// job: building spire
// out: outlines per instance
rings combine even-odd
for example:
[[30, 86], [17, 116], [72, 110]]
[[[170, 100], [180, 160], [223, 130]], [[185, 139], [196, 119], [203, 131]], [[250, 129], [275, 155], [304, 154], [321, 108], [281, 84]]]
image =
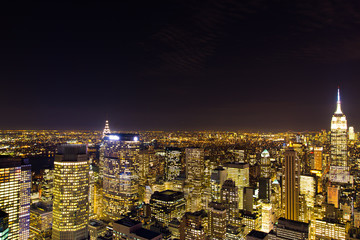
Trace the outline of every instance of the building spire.
[[337, 99], [337, 108], [335, 112], [335, 114], [343, 114], [341, 108], [340, 92], [340, 89], [338, 86]]
[[105, 127], [103, 131], [103, 138], [104, 138], [106, 134], [110, 134], [111, 132], [109, 126], [108, 120], [106, 120], [105, 125]]

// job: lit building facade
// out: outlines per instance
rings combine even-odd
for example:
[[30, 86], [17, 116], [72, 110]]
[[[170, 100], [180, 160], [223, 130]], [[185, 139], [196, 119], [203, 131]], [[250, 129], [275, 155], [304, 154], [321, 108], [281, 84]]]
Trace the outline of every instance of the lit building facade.
[[168, 225], [170, 221], [174, 218], [181, 219], [185, 212], [186, 204], [184, 194], [180, 192], [170, 190], [166, 190], [161, 192], [156, 192], [152, 195], [150, 200], [151, 214], [159, 221], [166, 225]]
[[322, 154], [323, 148], [321, 147], [314, 147], [314, 164], [313, 169], [316, 170], [322, 171]]
[[102, 137], [104, 138], [107, 134], [111, 134], [110, 127], [109, 129], [109, 124], [108, 120], [106, 120], [105, 125], [105, 127], [103, 131]]
[[238, 188], [235, 186], [235, 182], [231, 180], [226, 180], [222, 186], [221, 191], [221, 202], [226, 209], [227, 211], [227, 217], [228, 223], [233, 223], [238, 217], [238, 211], [239, 213], [238, 204], [238, 198], [239, 200], [238, 193]]
[[271, 203], [267, 201], [264, 201], [260, 204], [262, 205], [261, 212], [262, 215], [261, 220], [262, 221], [261, 226], [261, 231], [268, 233], [271, 229], [272, 231], [274, 221], [274, 217], [272, 205]]
[[211, 190], [211, 201], [217, 202], [221, 202], [221, 197], [220, 192], [221, 194], [221, 188], [223, 184], [227, 178], [227, 172], [223, 167], [219, 166], [212, 171], [210, 182]]
[[331, 123], [331, 166], [340, 167], [348, 167], [347, 150], [347, 122], [346, 117], [341, 110], [340, 91], [338, 88], [337, 106], [336, 110], [332, 118]]
[[139, 135], [135, 134], [111, 134], [104, 137], [103, 143], [101, 149], [103, 153], [103, 197], [102, 201], [103, 205], [103, 214], [109, 219], [115, 220], [120, 218], [124, 214], [130, 211], [137, 204], [139, 197], [139, 178], [137, 164], [140, 146]]
[[9, 227], [8, 223], [9, 219], [9, 215], [5, 212], [1, 210], [0, 211], [0, 240], [8, 240], [9, 232]]
[[21, 175], [21, 160], [12, 158], [8, 156], [0, 155], [0, 209], [8, 214], [8, 225], [9, 229], [8, 238], [10, 240], [16, 240], [20, 239], [19, 233], [20, 231], [19, 226], [20, 204]]
[[180, 240], [205, 240], [206, 238], [207, 226], [207, 222], [208, 218], [206, 213], [202, 210], [203, 211], [192, 212], [194, 213], [188, 212], [186, 212], [182, 219], [180, 227]]
[[297, 221], [299, 217], [299, 205], [300, 183], [300, 161], [297, 155], [297, 152], [292, 148], [288, 148], [285, 152], [285, 161], [283, 175], [283, 201], [285, 205], [285, 219]]
[[211, 237], [212, 240], [221, 240], [225, 239], [226, 232], [227, 218], [227, 212], [225, 207], [221, 203], [211, 202], [209, 205], [209, 230]]
[[247, 163], [227, 163], [223, 165], [225, 166], [224, 167], [227, 171], [227, 179], [231, 179], [236, 183], [234, 184], [238, 187], [239, 201], [239, 209], [243, 209], [243, 190], [244, 188], [249, 186], [249, 164]]
[[185, 149], [186, 169], [186, 178], [187, 182], [191, 183], [195, 187], [202, 187], [202, 185], [204, 174], [204, 149], [200, 148], [187, 148]]
[[310, 225], [307, 223], [280, 218], [279, 218], [274, 226], [274, 229], [268, 235], [268, 239], [271, 240], [289, 239], [296, 240], [305, 240], [309, 239]]
[[89, 164], [86, 145], [65, 144], [58, 147], [58, 153], [55, 157], [54, 166], [54, 190], [53, 213], [53, 228], [52, 239], [56, 240], [69, 239], [80, 240], [87, 239], [88, 235], [89, 207]]
[[20, 201], [20, 205], [19, 226], [20, 230], [19, 234], [20, 236], [20, 240], [26, 240], [29, 238], [30, 224], [30, 206], [31, 184], [32, 179], [31, 172], [31, 166], [29, 163], [28, 159], [23, 159], [25, 160], [22, 160], [21, 170]]
[[173, 180], [180, 175], [181, 169], [181, 156], [182, 154], [181, 149], [177, 148], [166, 148], [165, 151], [165, 180], [167, 181], [171, 181]]
[[335, 221], [330, 219], [326, 219], [318, 220], [320, 219], [316, 220], [315, 221], [315, 238], [318, 239], [340, 239], [338, 240], [346, 239], [346, 233], [347, 233], [345, 224], [338, 223]]

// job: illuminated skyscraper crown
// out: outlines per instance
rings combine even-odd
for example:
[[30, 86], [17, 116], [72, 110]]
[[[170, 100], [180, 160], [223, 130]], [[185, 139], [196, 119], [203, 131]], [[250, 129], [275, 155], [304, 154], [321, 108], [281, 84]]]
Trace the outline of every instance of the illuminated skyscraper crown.
[[340, 92], [340, 91], [339, 87], [338, 89], [337, 100], [337, 110], [336, 108], [335, 114], [343, 114], [341, 108]]
[[106, 120], [105, 127], [103, 131], [103, 138], [104, 138], [106, 134], [110, 134], [111, 132], [109, 126], [108, 120]]

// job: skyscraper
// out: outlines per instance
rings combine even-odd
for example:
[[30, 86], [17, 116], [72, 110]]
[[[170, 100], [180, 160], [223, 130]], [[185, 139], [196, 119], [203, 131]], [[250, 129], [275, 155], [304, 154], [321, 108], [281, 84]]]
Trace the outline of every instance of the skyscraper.
[[186, 180], [188, 192], [187, 203], [187, 210], [193, 212], [201, 210], [203, 207], [202, 200], [203, 192], [204, 172], [205, 168], [204, 157], [204, 148], [186, 148], [185, 152], [186, 166]]
[[30, 202], [31, 180], [32, 180], [31, 173], [31, 166], [28, 159], [24, 159], [22, 160], [21, 169], [21, 175], [20, 196], [20, 214], [19, 216], [20, 240], [26, 240], [29, 238], [30, 224]]
[[228, 179], [232, 179], [235, 183], [236, 187], [238, 187], [239, 201], [239, 209], [243, 209], [243, 190], [244, 188], [249, 186], [249, 164], [247, 163], [228, 163], [224, 164], [225, 169], [227, 169], [227, 177]]
[[12, 158], [9, 156], [0, 155], [0, 209], [1, 209], [8, 214], [8, 226], [9, 228], [8, 239], [15, 240], [19, 240], [19, 226], [20, 204], [20, 198], [21, 176], [21, 160], [16, 158]]
[[220, 192], [221, 194], [221, 188], [227, 177], [227, 172], [223, 167], [219, 166], [213, 170], [211, 176], [210, 182], [211, 192], [211, 201], [217, 202], [221, 202], [221, 197]]
[[184, 193], [176, 191], [168, 190], [160, 192], [156, 191], [151, 197], [150, 203], [152, 216], [154, 216], [157, 220], [161, 222], [167, 226], [173, 218], [181, 219], [185, 212], [185, 202]]
[[181, 222], [180, 229], [180, 240], [205, 240], [206, 238], [207, 226], [206, 222], [208, 217], [205, 211], [201, 210], [196, 212], [190, 213], [192, 212], [186, 212], [183, 217]]
[[227, 217], [228, 223], [234, 223], [239, 214], [238, 207], [238, 198], [239, 200], [238, 193], [238, 189], [235, 185], [235, 182], [229, 179], [230, 180], [226, 180], [222, 186], [221, 191], [221, 202], [226, 209], [227, 211]]
[[347, 122], [346, 117], [341, 110], [340, 91], [338, 88], [337, 103], [337, 107], [331, 121], [331, 167], [335, 166], [336, 167], [348, 167], [347, 154]]
[[80, 240], [87, 239], [88, 235], [89, 207], [89, 164], [86, 145], [65, 144], [58, 147], [58, 153], [55, 158], [54, 165], [54, 190], [53, 213], [53, 230], [52, 237], [54, 240], [69, 239]]
[[180, 175], [181, 169], [181, 149], [177, 148], [166, 148], [165, 151], [165, 180], [167, 181], [171, 181], [173, 180]]
[[100, 148], [103, 153], [103, 212], [107, 218], [114, 220], [119, 219], [124, 214], [130, 211], [138, 201], [139, 195], [139, 186], [138, 182], [139, 180], [137, 164], [140, 146], [139, 135], [135, 134], [111, 134], [104, 137], [103, 146]]
[[284, 182], [283, 187], [284, 187], [283, 191], [284, 195], [285, 211], [285, 218], [291, 220], [297, 221], [299, 216], [299, 203], [300, 181], [300, 164], [299, 159], [295, 150], [290, 147], [285, 152], [285, 165], [283, 175], [283, 180]]
[[105, 123], [105, 128], [104, 128], [102, 137], [104, 138], [106, 135], [106, 134], [110, 134], [111, 132], [109, 127], [109, 123], [107, 119]]
[[223, 204], [214, 202], [209, 203], [209, 227], [211, 238], [213, 240], [220, 240], [225, 239], [227, 220], [227, 213], [226, 209]]

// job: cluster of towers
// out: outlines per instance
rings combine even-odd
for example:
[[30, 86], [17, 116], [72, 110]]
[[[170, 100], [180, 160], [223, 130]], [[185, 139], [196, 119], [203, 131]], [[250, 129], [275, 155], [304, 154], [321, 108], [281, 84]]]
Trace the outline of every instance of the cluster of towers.
[[[282, 230], [296, 228], [301, 229], [290, 234], [300, 234], [298, 239], [307, 239], [308, 225], [300, 222], [303, 209], [302, 201], [315, 203], [315, 197], [301, 188], [302, 183], [313, 185], [313, 177], [301, 175], [302, 164], [296, 150], [289, 145], [283, 153], [281, 183], [273, 179], [269, 150], [264, 149], [261, 154], [257, 189], [250, 181], [250, 163], [243, 161], [240, 151], [235, 160], [216, 165], [205, 157], [205, 149], [200, 147], [187, 147], [183, 149], [169, 146], [159, 153], [150, 145], [145, 148], [138, 134], [128, 133], [111, 133], [108, 121], [106, 121], [99, 153], [99, 174], [96, 185], [90, 165], [87, 145], [66, 144], [59, 146], [54, 163], [52, 233], [52, 240], [69, 239], [81, 240], [91, 238], [92, 226], [88, 224], [90, 218], [96, 216], [109, 223], [113, 231], [113, 239], [239, 239], [249, 233], [249, 239], [260, 239], [256, 236], [265, 236], [270, 239], [281, 239]], [[6, 225], [0, 225], [0, 239], [29, 239], [30, 208], [31, 168], [28, 162], [13, 158], [0, 156], [0, 220]], [[334, 191], [338, 194], [344, 183], [349, 181], [349, 169], [347, 143], [348, 139], [347, 120], [341, 109], [340, 92], [338, 91], [337, 107], [331, 121], [330, 152], [330, 162], [326, 168], [321, 161], [322, 147], [315, 147], [313, 169], [327, 176], [329, 194]], [[257, 208], [261, 208], [261, 220], [253, 210]], [[253, 229], [263, 230], [264, 235], [260, 232], [252, 232]], [[151, 225], [147, 229], [143, 228], [142, 223]], [[163, 172], [163, 178], [159, 179], [159, 172]], [[142, 238], [145, 234], [153, 238]], [[326, 223], [318, 221], [319, 226]], [[330, 195], [328, 202], [333, 201]], [[255, 194], [258, 201], [254, 201]]]

